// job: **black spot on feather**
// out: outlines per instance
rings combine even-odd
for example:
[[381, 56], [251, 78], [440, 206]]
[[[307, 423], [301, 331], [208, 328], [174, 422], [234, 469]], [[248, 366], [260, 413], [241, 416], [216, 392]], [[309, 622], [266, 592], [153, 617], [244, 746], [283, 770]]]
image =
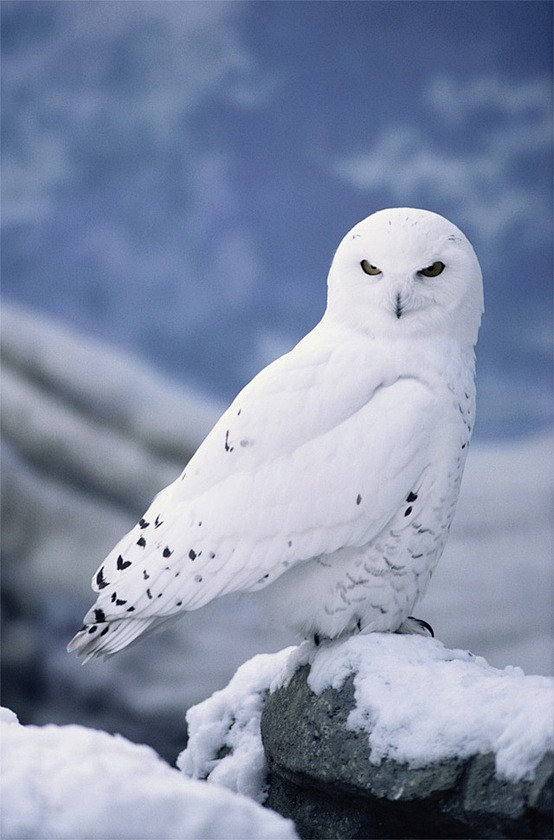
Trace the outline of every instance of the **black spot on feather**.
[[146, 541], [144, 537], [145, 536], [141, 536], [137, 542], [136, 544], [142, 547], [146, 547]]
[[197, 553], [192, 549], [190, 549], [188, 556], [193, 561], [196, 559], [197, 555]]
[[176, 604], [176, 606], [180, 607], [181, 605], [182, 607], [182, 601], [177, 601]]
[[104, 574], [104, 569], [105, 568], [101, 567], [96, 576], [96, 583], [99, 589], [102, 589], [109, 585], [107, 581], [106, 582], [103, 576]]
[[225, 442], [224, 447], [225, 445], [225, 451], [229, 452], [233, 452], [233, 448], [229, 443], [229, 438], [230, 430], [226, 430], [225, 438]]
[[111, 600], [112, 603], [116, 601], [117, 595], [115, 591], [112, 593]]
[[109, 624], [107, 624], [105, 628], [101, 631], [100, 636], [104, 636], [109, 630]]
[[135, 607], [134, 606], [130, 606], [132, 607], [127, 608], [127, 612], [131, 612], [135, 611]]
[[90, 634], [92, 634], [96, 632], [97, 630], [97, 626], [95, 625], [93, 625], [89, 627], [88, 632]]
[[101, 623], [105, 622], [105, 614], [103, 610], [98, 608], [97, 607], [94, 611], [95, 615], [95, 620], [97, 623]]
[[404, 514], [404, 516], [407, 516], [411, 514], [413, 508], [410, 505], [406, 510]]
[[116, 566], [119, 571], [123, 570], [131, 565], [131, 561], [124, 561], [122, 555], [118, 555], [117, 562]]
[[168, 548], [170, 547], [165, 547], [163, 551], [163, 557], [166, 558], [172, 555], [173, 551]]
[[410, 492], [406, 500], [409, 503], [416, 501], [418, 497], [416, 493]]
[[362, 500], [362, 496], [359, 494], [358, 493], [356, 500], [356, 504], [359, 506]]
[[139, 525], [141, 529], [144, 529], [148, 527], [150, 523], [148, 522], [143, 518], [139, 521]]
[[[159, 515], [157, 515], [154, 523], [154, 527], [156, 528], [160, 527], [161, 524], [163, 524], [163, 520], [160, 520], [160, 519]], [[184, 479], [184, 475], [183, 473], [183, 477]]]
[[144, 580], [145, 580], [149, 579], [150, 575], [148, 574], [146, 570], [143, 570], [143, 576]]
[[116, 603], [116, 606], [122, 606], [126, 604], [127, 602], [127, 600], [119, 599], [117, 599], [115, 603]]
[[149, 588], [146, 591], [146, 592], [148, 599], [152, 599], [152, 597], [153, 597]]

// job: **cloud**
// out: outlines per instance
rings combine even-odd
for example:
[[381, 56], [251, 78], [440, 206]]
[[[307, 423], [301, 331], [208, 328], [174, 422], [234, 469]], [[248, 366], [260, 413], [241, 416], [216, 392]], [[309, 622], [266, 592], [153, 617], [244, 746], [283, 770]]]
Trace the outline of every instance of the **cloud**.
[[169, 2], [97, 3], [46, 4], [47, 35], [41, 29], [42, 18], [35, 16], [35, 4], [13, 4], [4, 11], [7, 21], [3, 63], [3, 107], [5, 128], [3, 142], [3, 224], [40, 221], [47, 217], [65, 187], [92, 176], [95, 180], [135, 170], [133, 176], [146, 177], [163, 158], [192, 161], [197, 151], [192, 135], [192, 112], [215, 96], [245, 110], [262, 106], [273, 93], [279, 80], [265, 71], [243, 41], [239, 28], [242, 4], [225, 3]]
[[538, 78], [515, 81], [503, 79], [497, 76], [488, 76], [462, 81], [456, 81], [446, 76], [442, 75], [431, 80], [424, 94], [424, 103], [445, 120], [457, 124], [477, 113], [489, 111], [511, 117], [527, 117], [535, 113], [544, 114], [550, 106], [551, 96], [550, 81], [545, 78]]
[[[479, 231], [483, 238], [498, 240], [517, 231], [528, 246], [549, 242], [551, 223], [550, 190], [546, 183], [543, 159], [549, 159], [552, 142], [550, 104], [545, 79], [528, 80], [513, 87], [501, 79], [488, 77], [460, 83], [441, 77], [432, 81], [422, 95], [422, 107], [435, 111], [433, 135], [426, 127], [410, 124], [391, 124], [384, 126], [372, 147], [360, 153], [337, 159], [332, 164], [332, 171], [344, 181], [364, 191], [389, 194], [391, 201], [402, 205], [411, 203], [434, 204], [449, 207], [468, 228]], [[449, 139], [447, 123], [462, 122], [468, 141], [463, 149]], [[437, 129], [436, 120], [444, 122], [444, 140]], [[488, 120], [481, 121], [484, 111]]]

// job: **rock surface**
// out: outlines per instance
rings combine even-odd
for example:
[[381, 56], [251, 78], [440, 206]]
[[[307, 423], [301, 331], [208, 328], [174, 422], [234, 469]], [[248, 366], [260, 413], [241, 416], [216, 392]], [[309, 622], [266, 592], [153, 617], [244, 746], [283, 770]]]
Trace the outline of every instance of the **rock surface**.
[[315, 645], [310, 642], [250, 660], [239, 668], [227, 687], [188, 711], [189, 741], [177, 764], [187, 776], [212, 782], [256, 799], [295, 821], [300, 836], [306, 838], [335, 838], [550, 837], [554, 754], [554, 679], [542, 676], [526, 676], [520, 668], [497, 669], [468, 651], [447, 648], [437, 639], [377, 632]]
[[261, 719], [261, 735], [270, 772], [269, 792], [266, 805], [294, 820], [301, 837], [335, 838], [480, 837], [552, 837], [552, 789], [554, 756], [551, 751], [544, 755], [532, 778], [511, 782], [496, 775], [494, 754], [454, 757], [417, 768], [387, 757], [377, 764], [371, 762], [367, 733], [348, 726], [348, 718], [355, 706], [354, 677], [349, 677], [339, 691], [330, 686], [317, 695], [308, 686], [309, 665], [296, 672], [289, 684], [267, 696]]

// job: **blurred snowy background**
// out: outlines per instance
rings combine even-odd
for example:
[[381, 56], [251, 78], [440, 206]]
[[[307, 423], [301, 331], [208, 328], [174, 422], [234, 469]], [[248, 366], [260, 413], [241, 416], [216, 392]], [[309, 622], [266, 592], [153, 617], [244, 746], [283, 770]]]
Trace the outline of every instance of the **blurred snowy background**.
[[184, 742], [184, 709], [224, 684], [239, 663], [259, 651], [275, 650], [294, 640], [265, 625], [248, 602], [236, 598], [191, 615], [173, 629], [108, 662], [81, 666], [65, 654], [65, 645], [89, 604], [89, 579], [108, 549], [191, 454], [220, 410], [261, 367], [291, 347], [320, 318], [325, 302], [325, 278], [334, 249], [349, 226], [382, 206], [423, 206], [448, 216], [470, 236], [483, 266], [487, 308], [478, 349], [478, 421], [452, 537], [419, 615], [431, 621], [444, 643], [486, 655], [493, 665], [519, 664], [529, 673], [550, 673], [552, 317], [552, 6], [543, 2], [134, 2], [28, 2], [2, 2], [3, 562], [3, 698], [25, 722], [81, 722], [118, 730], [174, 757]]

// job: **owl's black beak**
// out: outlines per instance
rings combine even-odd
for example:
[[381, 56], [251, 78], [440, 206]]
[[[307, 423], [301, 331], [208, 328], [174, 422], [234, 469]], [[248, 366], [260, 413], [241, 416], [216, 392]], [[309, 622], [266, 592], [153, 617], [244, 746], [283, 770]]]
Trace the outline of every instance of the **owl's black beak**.
[[400, 319], [403, 309], [401, 297], [401, 293], [397, 293], [396, 298], [396, 308], [395, 312], [397, 319]]

